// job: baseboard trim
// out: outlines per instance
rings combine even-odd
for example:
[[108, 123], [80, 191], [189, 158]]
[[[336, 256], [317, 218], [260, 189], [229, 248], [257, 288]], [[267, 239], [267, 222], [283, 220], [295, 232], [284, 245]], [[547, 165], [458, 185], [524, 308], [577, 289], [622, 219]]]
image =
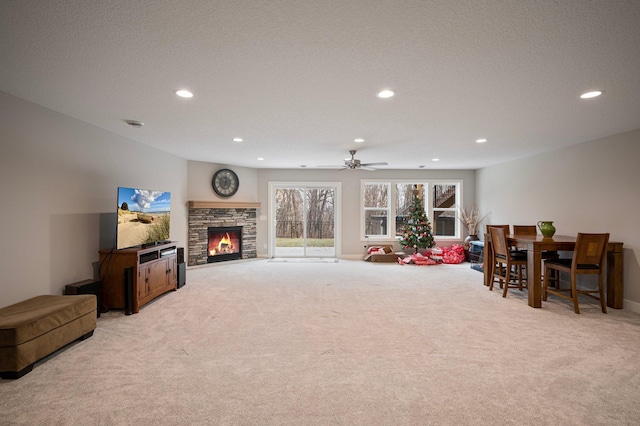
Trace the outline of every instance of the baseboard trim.
[[343, 255], [339, 256], [340, 259], [351, 260], [361, 260], [363, 257], [363, 255], [360, 255], [354, 254], [352, 255]]
[[635, 313], [639, 313], [640, 315], [640, 303], [635, 302], [624, 298], [623, 303], [623, 309], [628, 310]]

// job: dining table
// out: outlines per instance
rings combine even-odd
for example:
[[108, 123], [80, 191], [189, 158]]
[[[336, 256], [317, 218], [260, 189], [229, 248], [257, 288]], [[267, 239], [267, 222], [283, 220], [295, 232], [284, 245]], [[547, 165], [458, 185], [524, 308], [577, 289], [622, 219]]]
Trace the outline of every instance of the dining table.
[[[528, 306], [539, 309], [542, 305], [542, 254], [546, 251], [573, 251], [575, 247], [577, 236], [555, 235], [551, 237], [545, 237], [541, 235], [523, 235], [507, 234], [507, 241], [509, 245], [519, 250], [527, 250], [527, 276]], [[622, 242], [613, 242], [609, 241], [607, 249], [606, 288], [606, 298], [607, 306], [616, 309], [623, 309], [623, 269], [624, 259]], [[484, 254], [483, 255], [484, 285], [489, 286], [493, 277], [493, 250], [489, 233], [485, 234]]]

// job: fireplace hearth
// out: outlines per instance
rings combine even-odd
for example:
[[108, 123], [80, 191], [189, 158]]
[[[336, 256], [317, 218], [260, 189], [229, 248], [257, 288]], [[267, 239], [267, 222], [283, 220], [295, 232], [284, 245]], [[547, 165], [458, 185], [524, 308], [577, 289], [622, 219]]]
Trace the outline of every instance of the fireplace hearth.
[[211, 263], [225, 261], [242, 259], [242, 226], [235, 226], [233, 227], [207, 227], [207, 263]]

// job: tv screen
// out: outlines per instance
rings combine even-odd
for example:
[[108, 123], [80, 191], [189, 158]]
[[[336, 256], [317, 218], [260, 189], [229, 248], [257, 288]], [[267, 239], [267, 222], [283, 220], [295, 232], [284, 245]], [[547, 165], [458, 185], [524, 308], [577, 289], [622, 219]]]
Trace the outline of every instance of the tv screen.
[[117, 227], [116, 248], [120, 249], [141, 246], [148, 246], [169, 241], [170, 235], [170, 202], [171, 196], [169, 192], [133, 188], [119, 187], [117, 196], [118, 202], [117, 214], [118, 218]]

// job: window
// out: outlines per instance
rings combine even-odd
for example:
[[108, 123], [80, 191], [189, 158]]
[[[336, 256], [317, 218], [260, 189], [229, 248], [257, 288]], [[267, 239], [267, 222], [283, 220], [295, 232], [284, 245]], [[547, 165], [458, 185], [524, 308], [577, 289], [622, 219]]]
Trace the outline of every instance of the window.
[[[399, 181], [362, 181], [362, 201], [363, 239], [385, 239], [400, 238], [400, 233], [408, 218], [413, 205], [414, 193], [422, 194], [423, 205], [432, 227], [433, 236], [439, 239], [461, 239], [462, 231], [458, 217], [457, 206], [461, 204], [461, 181], [433, 182]], [[388, 218], [396, 218], [389, 222]]]
[[433, 236], [455, 237], [461, 234], [458, 232], [459, 222], [457, 219], [457, 210], [456, 206], [459, 204], [457, 200], [458, 188], [459, 184], [454, 184], [449, 183], [445, 184], [436, 184], [432, 185], [432, 206], [430, 217], [432, 218]]
[[390, 237], [388, 218], [391, 217], [389, 203], [390, 183], [373, 183], [369, 182], [362, 185], [362, 204], [364, 212], [364, 237]]
[[395, 208], [396, 206], [395, 215], [396, 220], [395, 223], [395, 236], [400, 237], [402, 232], [401, 232], [406, 223], [409, 218], [413, 205], [414, 191], [416, 191], [422, 195], [423, 207], [426, 205], [425, 200], [426, 200], [425, 185], [421, 183], [420, 184], [410, 183], [397, 183], [395, 186], [395, 201], [396, 199]]

